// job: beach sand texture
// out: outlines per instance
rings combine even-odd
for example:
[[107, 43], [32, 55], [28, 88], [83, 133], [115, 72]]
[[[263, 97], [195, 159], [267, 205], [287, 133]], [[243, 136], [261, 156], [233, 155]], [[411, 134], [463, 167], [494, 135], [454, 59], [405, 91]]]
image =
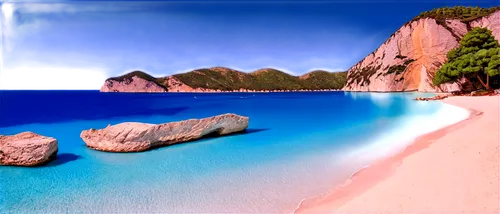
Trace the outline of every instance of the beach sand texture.
[[487, 96], [483, 97], [449, 97], [443, 102], [469, 109], [471, 113], [470, 117], [466, 120], [420, 137], [413, 144], [398, 155], [379, 162], [359, 172], [343, 185], [329, 194], [304, 201], [296, 212], [301, 213], [485, 213], [500, 213], [500, 176], [500, 155], [499, 151], [500, 137], [500, 113], [500, 96]]

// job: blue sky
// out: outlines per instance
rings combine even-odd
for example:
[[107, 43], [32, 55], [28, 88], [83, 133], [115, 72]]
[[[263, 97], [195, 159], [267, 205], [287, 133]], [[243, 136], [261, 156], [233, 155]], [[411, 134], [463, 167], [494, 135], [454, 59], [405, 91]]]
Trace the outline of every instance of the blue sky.
[[0, 89], [98, 89], [106, 78], [139, 69], [156, 76], [164, 76], [204, 67], [223, 66], [250, 72], [259, 68], [270, 67], [277, 68], [294, 75], [300, 75], [316, 69], [335, 71], [346, 70], [374, 50], [404, 23], [423, 11], [442, 6], [469, 5], [487, 7], [500, 5], [498, 0], [459, 1], [455, 0], [381, 1], [356, 0], [350, 1], [231, 1], [151, 1], [147, 2], [125, 1], [53, 1], [49, 4], [38, 1], [2, 1], [2, 67], [0, 73]]

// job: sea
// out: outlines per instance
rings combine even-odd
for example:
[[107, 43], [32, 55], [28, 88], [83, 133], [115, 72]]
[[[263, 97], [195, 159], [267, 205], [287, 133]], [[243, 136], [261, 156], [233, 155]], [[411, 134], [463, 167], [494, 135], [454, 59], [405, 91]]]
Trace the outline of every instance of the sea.
[[[323, 194], [341, 184], [356, 172], [378, 160], [399, 153], [418, 136], [468, 118], [468, 110], [435, 101], [413, 101], [416, 96], [433, 96], [433, 94], [413, 93], [323, 92], [253, 93], [103, 93], [97, 91], [0, 91], [0, 135], [9, 135], [29, 131], [56, 138], [59, 144], [57, 159], [44, 166], [36, 167], [0, 166], [0, 213], [129, 213], [133, 212], [190, 213], [292, 213], [302, 200]], [[96, 151], [86, 147], [80, 136], [81, 131], [92, 128], [98, 129], [124, 122], [163, 123], [188, 119], [209, 117], [226, 113], [233, 113], [249, 117], [249, 127], [245, 133], [219, 137], [213, 137], [137, 153], [112, 153]]]

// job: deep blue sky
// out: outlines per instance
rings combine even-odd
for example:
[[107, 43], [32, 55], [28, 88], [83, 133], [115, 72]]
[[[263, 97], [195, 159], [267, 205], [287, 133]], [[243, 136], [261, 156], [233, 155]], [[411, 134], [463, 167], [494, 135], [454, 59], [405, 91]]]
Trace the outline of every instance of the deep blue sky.
[[119, 75], [137, 69], [143, 70], [155, 76], [167, 75], [204, 67], [225, 66], [249, 72], [264, 67], [278, 68], [294, 75], [300, 75], [315, 69], [323, 69], [333, 71], [346, 70], [374, 50], [403, 24], [423, 11], [438, 7], [458, 5], [489, 7], [499, 5], [498, 0], [488, 1], [427, 0], [409, 1], [306, 1], [253, 2], [227, 1], [192, 1], [188, 2], [156, 1], [143, 2], [125, 1], [61, 1], [50, 3], [41, 3], [37, 1], [26, 1], [22, 2], [4, 1], [2, 5], [3, 30], [2, 51], [3, 66], [0, 72], [0, 88], [37, 89], [98, 89], [106, 77]]

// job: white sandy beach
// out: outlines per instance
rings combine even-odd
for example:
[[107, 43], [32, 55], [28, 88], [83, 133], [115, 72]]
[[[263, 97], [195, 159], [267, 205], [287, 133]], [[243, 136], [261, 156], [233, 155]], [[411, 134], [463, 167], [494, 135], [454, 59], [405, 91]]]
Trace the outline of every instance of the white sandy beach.
[[409, 147], [403, 152], [389, 159], [383, 160], [358, 173], [349, 180], [348, 184], [333, 191], [329, 194], [307, 201], [301, 205], [296, 212], [311, 213], [500, 213], [500, 176], [500, 154], [499, 150], [500, 136], [500, 96], [487, 96], [483, 97], [449, 97], [443, 102], [471, 110], [471, 116], [466, 120], [420, 137]]

